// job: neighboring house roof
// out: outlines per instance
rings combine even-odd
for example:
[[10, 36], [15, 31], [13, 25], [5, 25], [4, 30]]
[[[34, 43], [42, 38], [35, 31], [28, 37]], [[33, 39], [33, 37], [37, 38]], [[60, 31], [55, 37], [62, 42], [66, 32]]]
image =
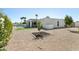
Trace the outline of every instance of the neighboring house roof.
[[27, 19], [30, 21], [36, 21], [36, 19]]
[[26, 21], [34, 21], [39, 20], [41, 19], [29, 19]]
[[28, 19], [31, 20], [37, 20], [35, 19]]

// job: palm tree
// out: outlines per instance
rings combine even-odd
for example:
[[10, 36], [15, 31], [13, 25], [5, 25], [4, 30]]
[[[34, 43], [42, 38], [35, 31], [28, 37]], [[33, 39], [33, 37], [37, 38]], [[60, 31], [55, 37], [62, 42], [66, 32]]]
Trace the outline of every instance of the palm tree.
[[35, 14], [36, 18], [37, 21], [38, 14]]
[[21, 17], [20, 20], [21, 18], [21, 24], [23, 19], [25, 22], [26, 18], [27, 17]]
[[35, 14], [36, 18], [36, 26], [37, 24], [37, 20], [38, 14]]

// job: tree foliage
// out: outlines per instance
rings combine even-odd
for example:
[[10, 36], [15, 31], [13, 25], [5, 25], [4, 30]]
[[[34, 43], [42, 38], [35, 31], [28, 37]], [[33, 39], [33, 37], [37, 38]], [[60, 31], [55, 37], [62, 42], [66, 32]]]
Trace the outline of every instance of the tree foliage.
[[[26, 24], [26, 17], [21, 17], [20, 20], [21, 18], [21, 23], [24, 24]], [[23, 19], [23, 23], [22, 21]]]
[[71, 26], [73, 22], [73, 20], [71, 16], [66, 15], [65, 18], [64, 22], [65, 20], [65, 25], [67, 26]]
[[0, 13], [0, 48], [4, 47], [7, 43], [10, 37], [10, 35], [12, 32], [13, 27], [12, 23], [8, 17], [7, 15], [2, 15], [4, 14]]
[[25, 21], [24, 19], [23, 24], [26, 24], [26, 20]]
[[26, 17], [22, 17], [19, 19], [26, 19]]

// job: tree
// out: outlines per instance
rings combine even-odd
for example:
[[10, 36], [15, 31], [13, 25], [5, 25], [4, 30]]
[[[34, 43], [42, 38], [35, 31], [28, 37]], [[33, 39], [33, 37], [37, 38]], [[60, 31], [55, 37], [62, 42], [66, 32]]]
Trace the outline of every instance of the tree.
[[68, 27], [72, 26], [73, 20], [71, 16], [66, 15], [65, 18], [64, 22], [65, 22], [66, 27]]
[[37, 20], [38, 15], [39, 14], [35, 14]]
[[26, 24], [26, 20], [25, 21], [24, 19], [23, 24]]
[[13, 25], [8, 16], [6, 15], [2, 15], [4, 14], [0, 13], [1, 17], [0, 18], [0, 50], [1, 48], [6, 46], [10, 38], [11, 32], [12, 34]]
[[21, 24], [23, 19], [24, 22], [23, 23], [24, 25], [26, 22], [26, 17], [22, 17], [20, 18], [21, 20]]
[[35, 14], [36, 18], [36, 26], [37, 24], [37, 20], [38, 14]]

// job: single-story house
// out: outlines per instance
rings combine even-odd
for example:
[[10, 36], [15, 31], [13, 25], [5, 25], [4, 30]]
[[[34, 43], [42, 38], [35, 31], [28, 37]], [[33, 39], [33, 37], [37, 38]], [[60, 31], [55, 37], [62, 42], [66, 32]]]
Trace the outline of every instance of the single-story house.
[[65, 27], [64, 19], [61, 19], [51, 18], [48, 16], [44, 17], [46, 18], [39, 19], [35, 20], [37, 19], [31, 19], [27, 20], [27, 24], [28, 22], [27, 26], [32, 27], [37, 27], [36, 23], [37, 24], [36, 22], [39, 21], [42, 23], [43, 28], [47, 29], [51, 29], [56, 28]]

